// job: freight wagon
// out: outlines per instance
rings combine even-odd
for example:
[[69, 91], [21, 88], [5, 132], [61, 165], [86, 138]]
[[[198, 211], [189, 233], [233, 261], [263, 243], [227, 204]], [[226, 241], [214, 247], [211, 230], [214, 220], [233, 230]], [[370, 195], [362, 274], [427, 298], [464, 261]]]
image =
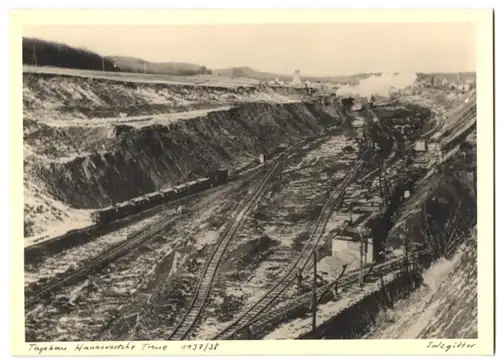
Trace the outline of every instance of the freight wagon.
[[228, 169], [220, 169], [212, 173], [207, 177], [197, 179], [193, 181], [175, 186], [175, 187], [151, 193], [93, 212], [91, 217], [94, 223], [99, 224], [105, 224], [154, 207], [158, 205], [177, 200], [184, 197], [198, 193], [207, 189], [228, 183]]

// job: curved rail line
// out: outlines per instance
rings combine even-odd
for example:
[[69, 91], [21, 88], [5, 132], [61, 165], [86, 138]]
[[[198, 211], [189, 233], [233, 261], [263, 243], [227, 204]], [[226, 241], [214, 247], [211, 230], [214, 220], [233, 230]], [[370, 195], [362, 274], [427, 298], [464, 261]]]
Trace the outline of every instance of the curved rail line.
[[[110, 248], [106, 251], [98, 256], [89, 260], [82, 266], [76, 269], [67, 275], [45, 285], [40, 288], [26, 294], [25, 307], [28, 308], [36, 304], [40, 298], [49, 294], [65, 285], [72, 283], [79, 280], [98, 268], [113, 261], [140, 246], [149, 239], [162, 231], [186, 214], [181, 215], [177, 215], [147, 229], [142, 230], [136, 233], [123, 242], [116, 245]], [[204, 205], [210, 204], [217, 196], [213, 195], [196, 203], [190, 210], [198, 210]], [[246, 182], [253, 180], [262, 170], [260, 169], [249, 176]]]
[[[240, 329], [233, 337], [240, 336], [244, 328], [252, 328], [252, 333], [257, 333], [267, 325], [278, 319], [283, 320], [279, 317], [285, 317], [294, 311], [311, 305], [313, 291], [309, 291], [288, 301], [285, 305], [274, 309], [265, 314], [259, 316], [248, 324]], [[317, 296], [321, 297], [334, 289], [342, 288], [342, 294], [352, 289], [359, 281], [359, 269], [353, 269], [345, 276], [333, 282], [331, 282], [317, 288]], [[401, 256], [377, 265], [368, 266], [363, 274], [364, 281], [369, 277], [373, 278], [377, 278], [402, 268], [401, 266], [405, 263], [405, 257]], [[338, 297], [340, 293], [334, 294]]]
[[[285, 306], [276, 308], [265, 314], [259, 316], [243, 326], [229, 337], [234, 337], [245, 328], [252, 327], [253, 332], [257, 331], [266, 325], [276, 320], [281, 316], [285, 316], [292, 311], [310, 304], [312, 296], [311, 291], [290, 300]], [[354, 269], [347, 276], [334, 282], [319, 287], [317, 291], [318, 296], [321, 296], [334, 287], [346, 288], [357, 283], [359, 276], [359, 269]], [[407, 262], [405, 257], [398, 257], [389, 261], [368, 268], [368, 272], [363, 274], [365, 279], [369, 275], [373, 274], [378, 277], [395, 270], [396, 266]], [[420, 135], [425, 137], [435, 132], [443, 127], [443, 122], [441, 121], [430, 130]], [[418, 252], [410, 255], [411, 259], [421, 253]], [[413, 143], [406, 148], [410, 148], [415, 144]], [[460, 119], [464, 119], [463, 114]]]
[[272, 304], [293, 282], [295, 278], [294, 272], [298, 267], [300, 271], [306, 268], [311, 257], [320, 241], [320, 238], [332, 212], [336, 205], [342, 201], [345, 190], [356, 176], [361, 168], [365, 164], [364, 158], [372, 151], [370, 146], [362, 155], [355, 165], [323, 206], [321, 213], [307, 242], [300, 254], [286, 272], [270, 290], [261, 298], [243, 313], [234, 321], [227, 326], [219, 333], [211, 339], [218, 340], [228, 339], [234, 336], [245, 327], [249, 324]]
[[[122, 321], [127, 319], [141, 314], [141, 312], [136, 311], [130, 314], [126, 314], [108, 323], [107, 326], [92, 340], [101, 340], [102, 337], [106, 336], [109, 332], [113, 328]], [[253, 182], [255, 182], [256, 177], [263, 172], [263, 168], [259, 168], [256, 172], [254, 172], [246, 177], [244, 183], [241, 185], [252, 185]], [[210, 204], [214, 199], [220, 197], [217, 195], [212, 195], [209, 199], [203, 202], [203, 204]], [[198, 205], [194, 208], [200, 209], [201, 205]]]
[[296, 147], [305, 144], [301, 142], [287, 150], [276, 160], [264, 179], [259, 184], [254, 192], [246, 198], [240, 206], [236, 215], [231, 221], [217, 241], [215, 248], [204, 268], [200, 276], [198, 284], [194, 293], [194, 296], [187, 311], [180, 322], [169, 336], [168, 340], [182, 340], [191, 332], [206, 304], [212, 285], [214, 279], [222, 258], [229, 244], [235, 236], [238, 229], [248, 212], [260, 198], [265, 189], [283, 161]]
[[[293, 272], [300, 262], [307, 250], [309, 250], [300, 271], [306, 268], [308, 263], [319, 241], [320, 237], [336, 201], [341, 199], [345, 188], [358, 173], [364, 163], [364, 157], [373, 149], [373, 145], [370, 145], [355, 167], [349, 173], [339, 187], [334, 195], [330, 197], [328, 202], [324, 206], [309, 240], [299, 256], [291, 267], [283, 277], [260, 299], [235, 320], [211, 339], [218, 340], [229, 339], [235, 337], [244, 329], [263, 316], [268, 316], [262, 314], [290, 285], [294, 279]], [[368, 109], [373, 118], [374, 122], [378, 122], [378, 117], [374, 114], [372, 110]], [[310, 246], [310, 241], [316, 237], [316, 242], [312, 248]], [[357, 277], [354, 273], [349, 281], [355, 281]], [[319, 294], [325, 292], [320, 289]], [[437, 127], [442, 127], [442, 124], [438, 124]], [[378, 269], [387, 265], [383, 264]], [[323, 290], [329, 288], [323, 286]], [[407, 149], [413, 146], [412, 143]]]
[[[439, 118], [437, 123], [435, 124], [433, 128], [427, 131], [420, 134], [420, 137], [428, 137], [442, 129], [444, 127], [444, 123], [442, 119], [440, 118]], [[362, 182], [374, 174], [378, 171], [379, 171], [379, 167], [375, 167], [360, 179], [361, 183]], [[379, 120], [379, 119], [371, 109], [368, 109], [368, 112], [372, 115], [375, 122]], [[405, 151], [408, 151], [415, 146], [415, 142], [411, 142], [408, 146], [405, 147]], [[394, 160], [390, 160], [388, 165], [391, 165]]]

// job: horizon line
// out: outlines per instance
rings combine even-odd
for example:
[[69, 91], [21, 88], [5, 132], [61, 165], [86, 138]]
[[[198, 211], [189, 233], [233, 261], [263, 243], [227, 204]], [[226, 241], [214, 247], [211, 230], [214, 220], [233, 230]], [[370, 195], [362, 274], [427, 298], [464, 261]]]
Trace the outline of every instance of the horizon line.
[[[188, 61], [151, 61], [138, 56], [126, 55], [105, 55], [95, 50], [90, 49], [89, 47], [72, 45], [60, 41], [34, 37], [32, 36], [24, 36], [23, 34], [22, 38], [31, 39], [56, 44], [63, 45], [74, 49], [78, 49], [94, 53], [102, 58], [124, 57], [134, 59], [152, 64], [160, 64], [171, 63], [188, 64], [198, 66], [204, 66], [212, 71], [217, 70], [226, 70], [242, 68], [247, 68], [257, 72], [264, 73], [281, 77], [293, 77], [293, 69], [288, 76], [288, 74], [277, 71], [267, 70], [263, 70], [247, 65], [230, 65], [223, 67], [213, 67], [196, 62]], [[305, 78], [321, 78], [344, 77], [350, 77], [363, 74], [373, 75], [374, 74], [420, 74], [439, 74], [472, 73], [477, 74], [477, 69], [473, 70], [437, 70], [422, 72], [424, 71], [399, 71], [395, 70], [391, 71], [359, 71], [339, 74], [317, 75], [313, 75], [301, 72], [300, 77]], [[153, 74], [163, 74], [161, 73], [150, 73]], [[133, 72], [124, 72], [127, 73], [135, 73]]]

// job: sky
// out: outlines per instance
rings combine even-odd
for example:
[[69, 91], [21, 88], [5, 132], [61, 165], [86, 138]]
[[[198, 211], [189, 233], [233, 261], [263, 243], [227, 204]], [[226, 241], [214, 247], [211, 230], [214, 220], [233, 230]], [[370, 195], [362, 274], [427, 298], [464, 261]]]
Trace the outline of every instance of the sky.
[[23, 29], [23, 36], [33, 37], [65, 43], [72, 46], [84, 47], [106, 56], [112, 55], [131, 56], [154, 62], [183, 62], [204, 65], [211, 69], [246, 66], [262, 71], [291, 75], [296, 68], [304, 75], [317, 76], [345, 75], [366, 72], [444, 72], [475, 71], [476, 34], [473, 23], [332, 23], [328, 24], [258, 24], [164, 25], [81, 25], [67, 25], [27, 27]]

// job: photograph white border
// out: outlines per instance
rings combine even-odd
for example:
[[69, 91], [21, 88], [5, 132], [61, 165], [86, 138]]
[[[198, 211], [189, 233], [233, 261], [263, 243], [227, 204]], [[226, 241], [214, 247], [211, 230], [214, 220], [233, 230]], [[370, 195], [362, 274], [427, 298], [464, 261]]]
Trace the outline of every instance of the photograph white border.
[[[477, 160], [478, 176], [478, 329], [479, 339], [467, 341], [474, 344], [474, 348], [454, 351], [458, 355], [492, 354], [493, 345], [493, 205], [493, 63], [492, 12], [488, 10], [332, 10], [246, 10], [28, 10], [11, 12], [9, 25], [10, 117], [10, 247], [11, 353], [15, 355], [36, 355], [24, 341], [23, 243], [18, 242], [23, 240], [22, 139], [22, 75], [21, 49], [22, 27], [27, 25], [58, 24], [202, 24], [215, 23], [260, 23], [395, 22], [474, 22], [477, 27], [477, 80], [478, 156]], [[216, 351], [194, 352], [185, 352], [180, 349], [187, 342], [167, 342], [168, 348], [162, 355], [306, 355], [347, 354], [369, 355], [378, 354], [407, 354], [449, 355], [449, 352], [426, 349], [430, 340], [375, 340], [344, 340], [340, 341], [322, 340], [312, 341], [299, 340], [295, 341], [222, 341]], [[80, 343], [53, 343], [68, 349], [55, 355], [87, 355], [86, 351], [77, 353], [73, 349]], [[103, 351], [89, 355], [152, 355], [138, 349], [129, 352]], [[443, 341], [452, 344], [461, 340]], [[139, 348], [143, 342], [134, 342]], [[37, 345], [49, 347], [49, 343]], [[85, 342], [90, 345], [96, 342]]]

